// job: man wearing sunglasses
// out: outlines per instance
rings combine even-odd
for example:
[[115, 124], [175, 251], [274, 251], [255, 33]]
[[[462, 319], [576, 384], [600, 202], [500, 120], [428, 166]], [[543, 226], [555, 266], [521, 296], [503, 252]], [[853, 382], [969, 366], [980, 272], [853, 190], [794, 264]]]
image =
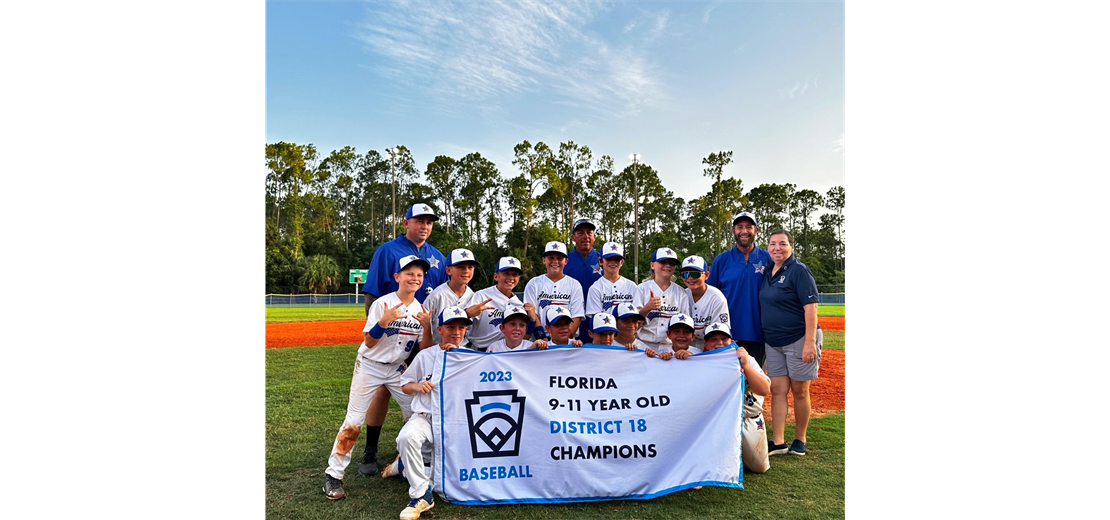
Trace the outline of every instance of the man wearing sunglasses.
[[729, 310], [727, 300], [722, 292], [715, 287], [709, 286], [706, 282], [709, 272], [703, 257], [693, 255], [684, 259], [680, 273], [686, 288], [687, 299], [691, 302], [695, 336], [690, 346], [704, 351], [704, 331], [706, 326], [711, 323], [718, 322], [729, 323]]

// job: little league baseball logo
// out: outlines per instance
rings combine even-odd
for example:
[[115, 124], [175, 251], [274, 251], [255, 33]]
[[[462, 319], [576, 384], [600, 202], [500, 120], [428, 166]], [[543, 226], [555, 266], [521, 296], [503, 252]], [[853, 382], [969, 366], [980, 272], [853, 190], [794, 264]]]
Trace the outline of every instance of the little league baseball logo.
[[507, 457], [519, 455], [520, 433], [524, 417], [524, 406], [526, 397], [517, 395], [518, 390], [479, 391], [473, 392], [473, 398], [465, 400], [468, 426], [473, 458]]

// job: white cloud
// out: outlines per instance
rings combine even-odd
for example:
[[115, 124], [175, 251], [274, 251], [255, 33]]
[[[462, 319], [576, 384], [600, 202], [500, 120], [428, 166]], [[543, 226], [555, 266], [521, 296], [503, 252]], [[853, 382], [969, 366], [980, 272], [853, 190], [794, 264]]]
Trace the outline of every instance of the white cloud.
[[[634, 48], [612, 49], [603, 38], [582, 29], [608, 6], [602, 2], [574, 1], [552, 3], [491, 1], [487, 2], [375, 2], [368, 4], [367, 17], [359, 26], [358, 39], [365, 43], [368, 51], [386, 59], [377, 71], [387, 78], [427, 92], [447, 106], [485, 106], [487, 114], [500, 110], [500, 103], [507, 97], [542, 92], [550, 101], [591, 108], [607, 115], [633, 112], [641, 106], [659, 104], [660, 86], [645, 52]], [[657, 37], [667, 28], [670, 12], [656, 13], [649, 37]]]
[[837, 153], [843, 155], [845, 151], [845, 134], [842, 133], [838, 139], [833, 142], [832, 150]]

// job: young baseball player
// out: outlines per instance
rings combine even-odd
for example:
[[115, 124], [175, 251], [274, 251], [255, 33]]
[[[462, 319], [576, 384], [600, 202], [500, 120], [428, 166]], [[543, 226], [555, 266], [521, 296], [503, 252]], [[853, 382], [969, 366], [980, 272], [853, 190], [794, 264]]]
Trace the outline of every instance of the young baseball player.
[[631, 303], [636, 289], [635, 283], [619, 274], [624, 261], [622, 245], [614, 242], [608, 242], [602, 247], [601, 260], [603, 271], [603, 276], [593, 283], [588, 292], [585, 305], [586, 318], [589, 319], [599, 312], [614, 313], [615, 307], [621, 303]]
[[504, 316], [504, 309], [511, 303], [524, 308], [530, 318], [529, 333], [538, 319], [534, 304], [522, 302], [513, 292], [523, 272], [520, 266], [520, 261], [513, 256], [501, 257], [495, 268], [494, 277], [495, 285], [475, 292], [472, 300], [480, 302], [488, 301], [491, 309], [483, 311], [472, 317], [473, 324], [468, 330], [467, 337], [473, 350], [486, 351], [491, 344], [504, 336], [500, 329]]
[[574, 328], [571, 337], [577, 332], [584, 310], [584, 300], [581, 286], [577, 280], [564, 274], [563, 268], [567, 262], [567, 249], [563, 242], [553, 241], [546, 244], [542, 258], [546, 271], [545, 275], [531, 278], [524, 290], [524, 301], [532, 304], [539, 314], [540, 321], [532, 332], [535, 339], [544, 339], [549, 335], [546, 318], [548, 309], [556, 306], [566, 308], [574, 323]]
[[599, 345], [612, 345], [615, 337], [618, 331], [616, 324], [617, 319], [611, 314], [604, 312], [599, 312], [592, 317], [591, 329], [590, 334], [592, 338], [592, 344]]
[[467, 327], [471, 322], [464, 309], [457, 307], [449, 307], [440, 312], [437, 328], [443, 340], [439, 347], [425, 349], [418, 353], [411, 366], [401, 375], [402, 391], [407, 395], [416, 396], [411, 399], [412, 414], [400, 431], [397, 440], [398, 458], [383, 470], [382, 477], [402, 475], [408, 480], [410, 501], [400, 514], [400, 520], [416, 520], [422, 512], [432, 509], [434, 502], [430, 479], [424, 470], [423, 452], [429, 449], [434, 453], [434, 442], [431, 420], [433, 410], [432, 391], [442, 369], [443, 358], [440, 349], [449, 351], [458, 348], [464, 338]]
[[[770, 390], [770, 380], [761, 369], [755, 357], [750, 355], [743, 347], [737, 347], [737, 353], [745, 379], [745, 398], [742, 414], [742, 464], [752, 472], [763, 473], [769, 469], [769, 444], [762, 414], [764, 397]], [[728, 346], [733, 343], [728, 322], [718, 322], [708, 325], [705, 329], [704, 347], [706, 351]]]
[[550, 335], [549, 345], [564, 345], [568, 344], [579, 348], [583, 343], [579, 340], [571, 338], [577, 329], [576, 322], [571, 316], [569, 311], [563, 306], [552, 306], [548, 308], [545, 316], [548, 324], [548, 331]]
[[[493, 309], [488, 304], [490, 300], [476, 301], [474, 305], [470, 305], [474, 292], [468, 285], [474, 274], [476, 268], [479, 264], [472, 252], [468, 249], [460, 248], [451, 251], [447, 258], [447, 265], [445, 269], [448, 276], [448, 280], [434, 289], [424, 302], [425, 307], [431, 316], [437, 316], [443, 309], [456, 306], [465, 308], [469, 318], [473, 318], [483, 310]], [[433, 341], [438, 344], [442, 340], [437, 330], [432, 330]]]
[[657, 352], [652, 349], [645, 349], [645, 352], [648, 357], [656, 357], [657, 353], [660, 359], [669, 360], [672, 356], [678, 359], [685, 359], [693, 354], [700, 353], [701, 350], [690, 346], [694, 337], [694, 323], [690, 316], [683, 314], [679, 314], [672, 317], [669, 321], [667, 332], [668, 337], [671, 341], [670, 349]]
[[514, 350], [525, 350], [531, 348], [542, 350], [547, 348], [547, 341], [542, 339], [532, 342], [523, 338], [527, 335], [528, 325], [531, 320], [528, 313], [520, 305], [510, 302], [504, 310], [504, 318], [499, 327], [504, 336], [489, 345], [487, 352], [493, 353]]
[[646, 320], [632, 304], [628, 303], [622, 303], [615, 307], [616, 325], [618, 332], [613, 341], [629, 350], [646, 349], [646, 345], [636, 337], [636, 333]]
[[667, 350], [671, 344], [667, 334], [668, 324], [671, 317], [679, 313], [690, 314], [690, 306], [684, 288], [670, 281], [679, 261], [677, 255], [671, 248], [659, 248], [653, 252], [651, 262], [652, 278], [638, 285], [632, 302], [647, 321], [639, 330], [637, 336], [647, 346], [656, 351]]
[[428, 262], [413, 255], [400, 258], [394, 274], [399, 290], [381, 297], [372, 304], [363, 330], [364, 340], [357, 352], [346, 415], [330, 452], [323, 490], [328, 499], [337, 500], [346, 496], [341, 483], [345, 470], [351, 459], [351, 452], [360, 434], [371, 399], [380, 387], [386, 386], [400, 406], [404, 420], [409, 418], [411, 397], [402, 391], [400, 379], [404, 360], [412, 349], [431, 345], [430, 316], [415, 296], [429, 267]]
[[692, 308], [693, 319], [695, 328], [695, 337], [691, 346], [701, 350], [704, 342], [704, 327], [710, 323], [715, 322], [729, 323], [729, 312], [727, 299], [720, 290], [707, 284], [706, 280], [709, 274], [709, 270], [704, 259], [696, 255], [688, 257], [683, 261], [680, 274], [686, 286], [686, 294]]

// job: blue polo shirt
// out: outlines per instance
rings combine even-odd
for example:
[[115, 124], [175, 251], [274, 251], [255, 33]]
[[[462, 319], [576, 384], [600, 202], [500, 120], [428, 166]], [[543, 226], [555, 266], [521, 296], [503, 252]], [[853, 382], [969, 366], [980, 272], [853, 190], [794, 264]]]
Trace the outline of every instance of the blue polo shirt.
[[[600, 253], [592, 248], [584, 258], [575, 248], [568, 252], [568, 260], [563, 269], [563, 273], [578, 281], [582, 288], [583, 297], [588, 297], [590, 286], [604, 275], [600, 262]], [[584, 317], [581, 321], [578, 338], [584, 341], [588, 338], [589, 325], [590, 321]]]
[[758, 297], [765, 269], [770, 269], [773, 263], [767, 251], [755, 246], [745, 259], [745, 254], [734, 246], [728, 250], [717, 255], [710, 266], [710, 274], [706, 281], [707, 284], [718, 288], [725, 296], [728, 303], [730, 318], [730, 327], [733, 339], [747, 341], [764, 342]]
[[419, 248], [403, 234], [399, 234], [397, 238], [381, 245], [374, 252], [368, 270], [366, 283], [361, 292], [380, 297], [398, 290], [398, 285], [393, 277], [400, 258], [410, 255], [415, 255], [429, 262], [431, 266], [426, 274], [422, 285], [415, 296], [421, 304], [434, 288], [447, 281], [445, 269], [447, 263], [443, 254], [428, 242]]
[[804, 305], [818, 302], [818, 292], [813, 275], [807, 266], [791, 255], [783, 264], [777, 273], [771, 275], [774, 268], [773, 263], [765, 269], [763, 281], [759, 296], [763, 331], [766, 343], [772, 346], [780, 347], [788, 345], [804, 337], [805, 331]]

